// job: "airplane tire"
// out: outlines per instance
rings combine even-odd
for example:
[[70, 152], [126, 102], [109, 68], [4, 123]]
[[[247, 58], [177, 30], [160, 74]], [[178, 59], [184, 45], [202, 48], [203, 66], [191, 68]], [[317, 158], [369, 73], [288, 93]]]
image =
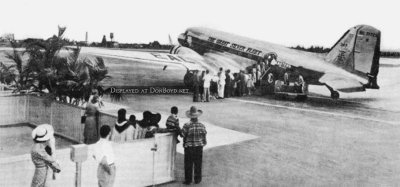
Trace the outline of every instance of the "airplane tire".
[[296, 95], [296, 100], [300, 101], [304, 101], [309, 97], [306, 95], [298, 95], [297, 97]]
[[335, 100], [339, 98], [340, 96], [339, 92], [335, 91], [332, 91], [331, 94], [331, 98]]

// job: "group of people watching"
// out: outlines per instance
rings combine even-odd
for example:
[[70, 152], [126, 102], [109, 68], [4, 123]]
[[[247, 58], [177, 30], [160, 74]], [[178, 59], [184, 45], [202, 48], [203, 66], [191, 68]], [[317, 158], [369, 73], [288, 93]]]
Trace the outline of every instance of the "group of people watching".
[[[202, 115], [202, 111], [193, 106], [184, 114], [191, 119], [180, 128], [178, 113], [178, 107], [171, 107], [171, 114], [167, 119], [165, 124], [166, 128], [160, 128], [159, 123], [162, 116], [158, 113], [155, 114], [149, 111], [143, 112], [143, 120], [136, 120], [135, 115], [130, 115], [129, 119], [126, 119], [126, 109], [119, 109], [117, 119], [113, 127], [106, 125], [100, 125], [98, 120], [99, 116], [97, 96], [94, 96], [86, 108], [86, 115], [84, 131], [84, 143], [94, 145], [92, 156], [99, 164], [97, 172], [98, 182], [99, 186], [113, 186], [115, 178], [116, 168], [114, 163], [115, 159], [111, 142], [122, 142], [137, 139], [153, 137], [155, 133], [174, 132], [177, 134], [176, 140], [179, 144], [178, 136], [183, 138], [184, 155], [185, 177], [184, 184], [191, 184], [194, 170], [194, 181], [196, 184], [201, 182], [202, 176], [201, 172], [203, 148], [207, 143], [206, 136], [207, 132], [205, 126], [197, 118]], [[32, 136], [34, 143], [31, 152], [32, 161], [36, 167], [31, 186], [34, 187], [46, 186], [48, 177], [50, 173], [49, 169], [53, 169], [53, 179], [55, 174], [61, 172], [61, 168], [55, 157], [55, 145], [54, 130], [52, 126], [48, 124], [43, 124], [36, 127], [32, 132]]]
[[[154, 132], [167, 132], [168, 130], [159, 128], [159, 123], [161, 119], [161, 114], [158, 113], [154, 114], [149, 111], [143, 111], [143, 119], [138, 121], [135, 115], [130, 115], [128, 120], [126, 117], [128, 112], [122, 108], [118, 110], [117, 119], [111, 132], [110, 139], [115, 142], [123, 142], [136, 139], [148, 138], [153, 137]], [[85, 123], [84, 130], [84, 144], [92, 144], [98, 141], [99, 137], [99, 109], [97, 103], [97, 97], [93, 97], [91, 101], [87, 105], [85, 114], [86, 118], [84, 122]]]
[[198, 70], [193, 71], [193, 102], [209, 102], [211, 98], [214, 99], [222, 99], [236, 96], [251, 95], [255, 92], [256, 86], [260, 84], [261, 76], [265, 73], [267, 66], [264, 61], [261, 61], [248, 68], [232, 74], [230, 69], [225, 70], [221, 67], [216, 75], [212, 75], [209, 70], [203, 71], [200, 74]]

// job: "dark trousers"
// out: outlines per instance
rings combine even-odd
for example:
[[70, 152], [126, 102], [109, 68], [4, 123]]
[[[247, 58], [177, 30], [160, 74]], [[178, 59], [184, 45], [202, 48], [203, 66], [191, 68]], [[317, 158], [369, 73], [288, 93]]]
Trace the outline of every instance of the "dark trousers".
[[236, 93], [237, 91], [237, 96], [243, 96], [243, 94], [242, 90], [243, 92], [242, 85], [241, 83], [238, 83], [236, 90], [237, 89]]
[[202, 177], [202, 163], [203, 147], [201, 146], [197, 146], [195, 147], [186, 147], [184, 150], [184, 157], [185, 177], [185, 182], [189, 182], [188, 183], [192, 182], [192, 181], [193, 165], [194, 167], [194, 180], [197, 184], [201, 181]]
[[199, 98], [200, 94], [199, 89], [200, 88], [199, 85], [194, 85], [193, 88], [193, 102], [199, 102]]
[[231, 97], [231, 91], [232, 93], [231, 88], [231, 86], [228, 82], [225, 86], [225, 93], [224, 94], [225, 98], [227, 98]]

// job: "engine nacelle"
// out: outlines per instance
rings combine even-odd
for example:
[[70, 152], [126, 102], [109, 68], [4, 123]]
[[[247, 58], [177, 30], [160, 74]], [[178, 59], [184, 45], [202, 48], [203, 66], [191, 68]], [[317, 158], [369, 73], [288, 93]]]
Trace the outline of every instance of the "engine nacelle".
[[[187, 61], [198, 63], [199, 67], [200, 66], [204, 65], [204, 61], [203, 57], [193, 50], [187, 47], [182, 46], [178, 45], [180, 46], [175, 46], [170, 50], [170, 54], [172, 54], [179, 55], [179, 56]], [[187, 87], [191, 89], [193, 86], [193, 81], [194, 71], [202, 72], [200, 71], [204, 70], [204, 68], [198, 69], [190, 69], [188, 68], [187, 72], [184, 77], [184, 83]]]
[[179, 46], [175, 46], [170, 50], [170, 54], [176, 54], [186, 56], [197, 56], [201, 57], [198, 53], [191, 49], [190, 48], [178, 45]]

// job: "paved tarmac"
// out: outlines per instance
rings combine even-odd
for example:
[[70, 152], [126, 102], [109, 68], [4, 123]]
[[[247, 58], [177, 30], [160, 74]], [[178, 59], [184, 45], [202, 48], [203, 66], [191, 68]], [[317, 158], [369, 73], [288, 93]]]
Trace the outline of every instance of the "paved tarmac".
[[[196, 186], [297, 186], [346, 185], [369, 186], [386, 185], [395, 186], [399, 184], [400, 160], [398, 146], [400, 142], [400, 129], [398, 124], [399, 115], [392, 114], [388, 115], [386, 111], [370, 108], [364, 108], [367, 112], [360, 112], [352, 109], [352, 105], [339, 107], [346, 111], [346, 115], [337, 108], [329, 111], [329, 106], [325, 106], [325, 110], [302, 107], [305, 103], [297, 103], [290, 101], [278, 101], [266, 99], [262, 101], [254, 101], [254, 97], [250, 97], [216, 100], [209, 103], [192, 103], [190, 95], [127, 95], [125, 101], [121, 102], [137, 111], [150, 110], [168, 114], [171, 105], [179, 106], [180, 112], [179, 116], [183, 117], [184, 113], [191, 105], [195, 105], [204, 111], [204, 115], [199, 119], [226, 129], [257, 136], [255, 139], [212, 148], [204, 151], [203, 182]], [[176, 169], [177, 181], [161, 186], [180, 186], [184, 178], [183, 165], [183, 155], [178, 153]], [[316, 105], [319, 99], [310, 99], [307, 103]], [[387, 120], [386, 116], [393, 116]], [[334, 103], [338, 105], [342, 103]]]

